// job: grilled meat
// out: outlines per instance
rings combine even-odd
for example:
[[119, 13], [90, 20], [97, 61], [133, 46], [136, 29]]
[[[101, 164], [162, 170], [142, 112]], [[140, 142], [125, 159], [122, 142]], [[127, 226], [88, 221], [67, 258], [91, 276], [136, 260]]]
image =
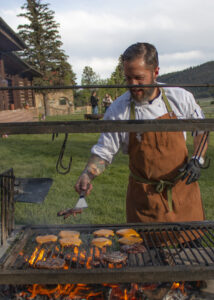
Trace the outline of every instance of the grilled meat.
[[110, 246], [112, 245], [112, 241], [106, 238], [98, 237], [100, 238], [96, 238], [91, 241], [91, 243], [92, 245], [97, 247], [100, 248], [104, 247], [105, 246]]
[[126, 237], [123, 237], [119, 239], [118, 240], [119, 243], [122, 244], [127, 245], [131, 245], [135, 244], [140, 243], [143, 241], [142, 238], [138, 237], [130, 236]]
[[65, 260], [60, 258], [48, 258], [47, 260], [43, 261], [38, 261], [35, 266], [37, 267], [35, 268], [46, 269], [62, 269], [65, 265]]
[[134, 253], [132, 254], [142, 253], [147, 251], [145, 247], [141, 244], [137, 243], [139, 244], [126, 245], [122, 245], [121, 247], [121, 251], [127, 253]]
[[123, 229], [117, 230], [116, 233], [117, 235], [125, 237], [129, 237], [131, 236], [138, 237], [140, 236], [139, 233], [137, 233], [134, 229], [130, 228], [125, 228]]
[[37, 236], [36, 238], [36, 242], [40, 244], [48, 243], [52, 242], [56, 242], [58, 238], [57, 236], [53, 235], [46, 235], [44, 236]]
[[64, 210], [58, 212], [57, 215], [58, 216], [64, 216], [64, 220], [65, 219], [72, 215], [73, 216], [77, 216], [75, 215], [80, 214], [84, 211], [83, 210], [82, 208], [76, 209], [78, 208], [74, 208], [70, 209]]
[[114, 234], [113, 230], [105, 229], [99, 229], [101, 230], [97, 230], [93, 232], [93, 235], [99, 237], [105, 237], [114, 236]]
[[61, 238], [72, 237], [79, 238], [80, 234], [78, 231], [76, 231], [66, 230], [68, 231], [64, 230], [59, 232], [59, 237]]
[[60, 245], [63, 247], [76, 246], [80, 246], [81, 242], [82, 243], [81, 239], [71, 236], [69, 237], [61, 238], [59, 241]]
[[101, 261], [103, 261], [116, 264], [119, 263], [125, 263], [128, 257], [127, 254], [123, 253], [122, 253], [119, 251], [113, 251], [115, 252], [107, 253], [102, 253], [100, 257]]

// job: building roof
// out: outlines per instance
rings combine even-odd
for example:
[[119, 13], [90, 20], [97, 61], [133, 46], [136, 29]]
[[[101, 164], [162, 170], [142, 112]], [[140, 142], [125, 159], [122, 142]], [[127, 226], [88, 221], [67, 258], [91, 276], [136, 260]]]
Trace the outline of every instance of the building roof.
[[2, 52], [19, 51], [25, 49], [23, 48], [27, 48], [26, 44], [22, 41], [18, 34], [16, 34], [10, 26], [0, 17], [0, 42], [1, 40], [0, 47], [0, 51]]
[[23, 75], [31, 78], [34, 77], [41, 77], [42, 75], [41, 73], [27, 63], [22, 60], [16, 53], [12, 53], [6, 53], [2, 54], [4, 59], [5, 65], [5, 71], [7, 74], [16, 75]]

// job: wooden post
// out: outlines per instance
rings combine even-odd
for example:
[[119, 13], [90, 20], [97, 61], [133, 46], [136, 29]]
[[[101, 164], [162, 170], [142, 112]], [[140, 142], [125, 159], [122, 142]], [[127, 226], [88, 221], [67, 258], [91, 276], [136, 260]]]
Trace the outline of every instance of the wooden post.
[[50, 116], [50, 109], [48, 101], [47, 93], [43, 93], [43, 100], [44, 104], [45, 116]]
[[[9, 102], [8, 91], [1, 91], [0, 94], [1, 101], [0, 102], [0, 110], [8, 110], [9, 108]], [[5, 76], [4, 62], [3, 57], [0, 53], [0, 86], [5, 87], [7, 86], [6, 75]]]
[[[20, 95], [19, 90], [13, 90], [13, 94], [14, 100], [15, 109], [21, 108], [21, 106]], [[14, 77], [13, 75], [12, 82], [12, 86], [18, 86], [19, 84], [18, 76], [16, 74]]]

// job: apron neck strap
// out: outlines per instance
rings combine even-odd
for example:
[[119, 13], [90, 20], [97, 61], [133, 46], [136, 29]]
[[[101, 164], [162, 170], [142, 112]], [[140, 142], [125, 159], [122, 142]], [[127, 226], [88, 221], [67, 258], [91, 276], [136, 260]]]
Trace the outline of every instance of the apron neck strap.
[[[163, 88], [161, 88], [162, 98], [167, 109], [168, 113], [172, 113], [172, 109], [166, 96], [165, 92]], [[130, 120], [135, 120], [135, 105], [134, 101], [131, 101], [130, 117]]]
[[168, 113], [172, 113], [172, 109], [166, 96], [165, 92], [163, 88], [160, 89], [162, 94], [162, 98], [164, 102], [167, 109]]
[[130, 120], [135, 120], [135, 105], [134, 101], [131, 101], [130, 114]]

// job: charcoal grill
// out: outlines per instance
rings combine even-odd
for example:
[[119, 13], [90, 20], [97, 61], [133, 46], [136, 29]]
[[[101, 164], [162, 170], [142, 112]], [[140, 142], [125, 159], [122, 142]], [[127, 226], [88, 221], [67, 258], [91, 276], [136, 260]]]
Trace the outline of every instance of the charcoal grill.
[[[111, 225], [46, 226], [27, 226], [22, 228], [14, 244], [0, 260], [0, 284], [48, 284], [85, 283], [89, 284], [108, 283], [146, 282], [189, 281], [214, 279], [214, 222], [202, 221], [204, 222], [178, 223], [170, 223]], [[29, 134], [64, 133], [111, 132], [121, 131], [126, 132], [170, 131], [214, 130], [214, 119], [190, 120], [132, 120], [56, 122], [11, 123], [0, 124], [0, 134]], [[86, 252], [86, 260], [83, 264], [79, 254], [74, 265], [72, 258], [76, 255], [72, 249], [61, 249], [58, 243], [60, 258], [70, 253], [71, 259], [67, 269], [53, 270], [43, 270], [34, 268], [27, 263], [24, 257], [31, 257], [36, 245], [35, 239], [36, 235], [57, 234], [62, 230], [75, 230], [80, 231], [83, 242], [80, 248]], [[144, 244], [147, 251], [141, 254], [129, 254], [127, 264], [115, 265], [111, 268], [103, 263], [95, 264], [95, 249], [90, 247], [93, 231], [102, 228], [107, 228], [115, 231], [127, 227], [131, 227], [138, 231], [144, 240]], [[75, 86], [64, 87], [49, 86], [45, 87], [0, 87], [0, 90], [19, 90], [30, 89], [35, 90], [92, 88], [97, 86]], [[45, 245], [45, 257], [52, 257], [56, 255], [55, 244]], [[119, 245], [116, 237], [112, 238], [113, 244], [107, 251], [118, 250]], [[13, 218], [8, 231], [8, 226], [3, 226], [4, 241], [13, 226]], [[114, 86], [98, 86], [98, 88], [106, 87], [110, 88], [123, 87], [129, 88], [134, 86]], [[87, 269], [87, 258], [91, 255], [90, 269]], [[203, 84], [204, 87], [210, 87], [214, 84]], [[200, 238], [200, 243], [195, 242], [196, 238]], [[2, 208], [7, 211], [7, 204]], [[191, 248], [189, 240], [195, 248]], [[148, 88], [155, 85], [147, 85]], [[161, 86], [171, 86], [167, 84]], [[181, 85], [184, 87], [189, 85]]]
[[[127, 228], [127, 224], [121, 225], [95, 225], [61, 226], [31, 226], [23, 227], [16, 242], [1, 260], [0, 280], [0, 284], [31, 284], [38, 283], [55, 284], [59, 283], [63, 284], [70, 283], [99, 283], [150, 282], [184, 280], [191, 281], [214, 278], [214, 222], [203, 221], [205, 222], [175, 223], [128, 224], [128, 227], [136, 230], [144, 240], [144, 244], [147, 251], [143, 253], [133, 254], [129, 254], [127, 262], [121, 265], [113, 265], [113, 268], [109, 268], [109, 264], [95, 263], [95, 249], [89, 245], [93, 236], [93, 231], [102, 228], [116, 230]], [[86, 258], [83, 263], [80, 253], [76, 257], [76, 263], [72, 259], [75, 255], [74, 251], [70, 248], [61, 249], [58, 243], [47, 244], [44, 246], [46, 258], [57, 256], [63, 258], [68, 252], [71, 257], [67, 269], [52, 270], [46, 269], [37, 269], [30, 265], [25, 259], [31, 257], [37, 244], [34, 238], [38, 235], [51, 234], [57, 235], [62, 230], [78, 230], [83, 242], [79, 249], [86, 252]], [[107, 252], [120, 249], [117, 236], [112, 237], [112, 246], [107, 249]], [[195, 248], [191, 248], [187, 241], [190, 240], [190, 236], [193, 236], [192, 243]], [[87, 258], [91, 255], [90, 269], [87, 269]], [[194, 239], [195, 236], [200, 237], [200, 242], [196, 243]], [[178, 234], [182, 237], [183, 241], [177, 238]], [[60, 250], [56, 253], [56, 245]]]

